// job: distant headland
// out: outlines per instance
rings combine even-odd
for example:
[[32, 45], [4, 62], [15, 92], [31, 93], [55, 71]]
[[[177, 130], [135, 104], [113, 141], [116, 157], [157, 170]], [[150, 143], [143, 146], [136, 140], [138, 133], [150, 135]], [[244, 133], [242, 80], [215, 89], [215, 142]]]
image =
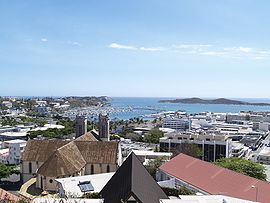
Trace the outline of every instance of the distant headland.
[[212, 99], [202, 99], [200, 98], [194, 97], [192, 98], [175, 99], [167, 100], [159, 100], [159, 103], [174, 103], [191, 104], [217, 104], [234, 105], [246, 105], [263, 106], [270, 106], [270, 103], [256, 103], [241, 101], [237, 100], [233, 100], [224, 98]]

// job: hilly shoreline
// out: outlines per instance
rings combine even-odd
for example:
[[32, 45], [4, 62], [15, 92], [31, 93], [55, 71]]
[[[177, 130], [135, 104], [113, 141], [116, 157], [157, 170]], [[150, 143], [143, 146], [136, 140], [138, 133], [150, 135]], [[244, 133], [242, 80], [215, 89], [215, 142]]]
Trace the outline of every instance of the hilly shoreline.
[[270, 103], [257, 103], [241, 101], [237, 100], [233, 100], [224, 98], [210, 99], [203, 99], [195, 97], [191, 98], [176, 99], [164, 100], [159, 100], [159, 103], [174, 103], [191, 104], [218, 104], [235, 105], [245, 105], [262, 106], [270, 106]]

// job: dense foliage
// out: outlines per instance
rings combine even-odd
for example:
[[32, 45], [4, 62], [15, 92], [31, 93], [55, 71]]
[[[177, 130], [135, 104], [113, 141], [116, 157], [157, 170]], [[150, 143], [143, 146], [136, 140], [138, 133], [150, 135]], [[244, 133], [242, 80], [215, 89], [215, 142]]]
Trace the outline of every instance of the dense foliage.
[[162, 165], [164, 159], [163, 157], [159, 157], [159, 158], [152, 160], [149, 161], [147, 165], [145, 165], [145, 167], [150, 175], [155, 179], [156, 179], [156, 172], [158, 168]]
[[35, 118], [27, 116], [23, 116], [15, 117], [17, 118], [6, 116], [2, 116], [0, 120], [0, 124], [3, 126], [11, 126], [22, 125], [26, 125], [33, 124], [39, 126], [43, 126], [48, 123], [47, 122], [44, 118], [38, 118], [40, 117]]
[[0, 162], [0, 181], [2, 178], [6, 178], [10, 175], [15, 173], [17, 174], [20, 172], [14, 167], [16, 166], [1, 164]]
[[75, 122], [67, 118], [61, 118], [57, 123], [58, 125], [62, 125], [66, 128], [60, 129], [54, 128], [50, 128], [44, 131], [39, 130], [37, 131], [31, 131], [28, 133], [28, 137], [31, 139], [35, 138], [40, 135], [44, 136], [42, 137], [55, 138], [61, 138], [64, 136], [69, 135], [75, 132]]
[[87, 193], [82, 196], [82, 198], [89, 199], [97, 199], [101, 198], [101, 194], [97, 192], [90, 192], [92, 193]]
[[159, 139], [163, 137], [164, 135], [164, 133], [158, 129], [156, 128], [153, 129], [149, 131], [149, 132], [145, 134], [144, 139], [145, 142], [149, 143], [153, 143], [157, 144], [159, 143]]
[[172, 150], [173, 152], [173, 156], [177, 156], [179, 153], [183, 153], [190, 156], [197, 158], [201, 158], [201, 157], [203, 154], [202, 150], [199, 148], [197, 144], [193, 144], [183, 143], [179, 145], [174, 149]]
[[186, 187], [183, 186], [178, 189], [165, 187], [162, 187], [162, 189], [168, 197], [169, 196], [174, 196], [178, 197], [180, 195], [195, 195], [195, 192], [194, 192]]
[[267, 177], [266, 172], [266, 168], [262, 165], [258, 163], [252, 161], [234, 157], [230, 157], [232, 158], [222, 158], [216, 161], [215, 164], [220, 166], [237, 172], [252, 177], [262, 180], [266, 180]]

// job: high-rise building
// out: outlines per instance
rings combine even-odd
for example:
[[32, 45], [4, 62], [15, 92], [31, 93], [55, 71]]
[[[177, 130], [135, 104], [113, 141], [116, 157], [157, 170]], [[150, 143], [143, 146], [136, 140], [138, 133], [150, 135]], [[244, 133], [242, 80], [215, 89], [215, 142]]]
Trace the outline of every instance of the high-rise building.
[[103, 113], [99, 114], [99, 135], [100, 139], [105, 141], [109, 141], [110, 136], [109, 135], [109, 116], [106, 114], [101, 114]]
[[82, 115], [77, 115], [76, 118], [76, 138], [86, 133], [87, 133], [87, 117]]

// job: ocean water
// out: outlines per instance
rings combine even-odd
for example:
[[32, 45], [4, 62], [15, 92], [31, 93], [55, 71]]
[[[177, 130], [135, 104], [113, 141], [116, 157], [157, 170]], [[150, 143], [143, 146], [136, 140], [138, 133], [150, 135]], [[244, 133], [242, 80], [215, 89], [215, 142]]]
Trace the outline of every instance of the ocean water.
[[[169, 103], [159, 103], [158, 101], [162, 99], [176, 99], [174, 98], [141, 98], [135, 97], [137, 98], [127, 97], [129, 98], [123, 97], [113, 97], [111, 102], [111, 106], [116, 107], [131, 107], [132, 111], [127, 112], [123, 112], [113, 113], [110, 116], [113, 118], [123, 119], [127, 119], [135, 117], [140, 117], [154, 113], [158, 113], [162, 111], [171, 111], [184, 110], [188, 113], [209, 112], [222, 112], [227, 113], [231, 112], [233, 113], [237, 113], [241, 111], [270, 111], [270, 106], [264, 106], [242, 105], [234, 105], [212, 104], [191, 104]], [[270, 99], [251, 99], [247, 98], [243, 99], [232, 98], [234, 99], [243, 101], [254, 102], [261, 102], [270, 103]]]

